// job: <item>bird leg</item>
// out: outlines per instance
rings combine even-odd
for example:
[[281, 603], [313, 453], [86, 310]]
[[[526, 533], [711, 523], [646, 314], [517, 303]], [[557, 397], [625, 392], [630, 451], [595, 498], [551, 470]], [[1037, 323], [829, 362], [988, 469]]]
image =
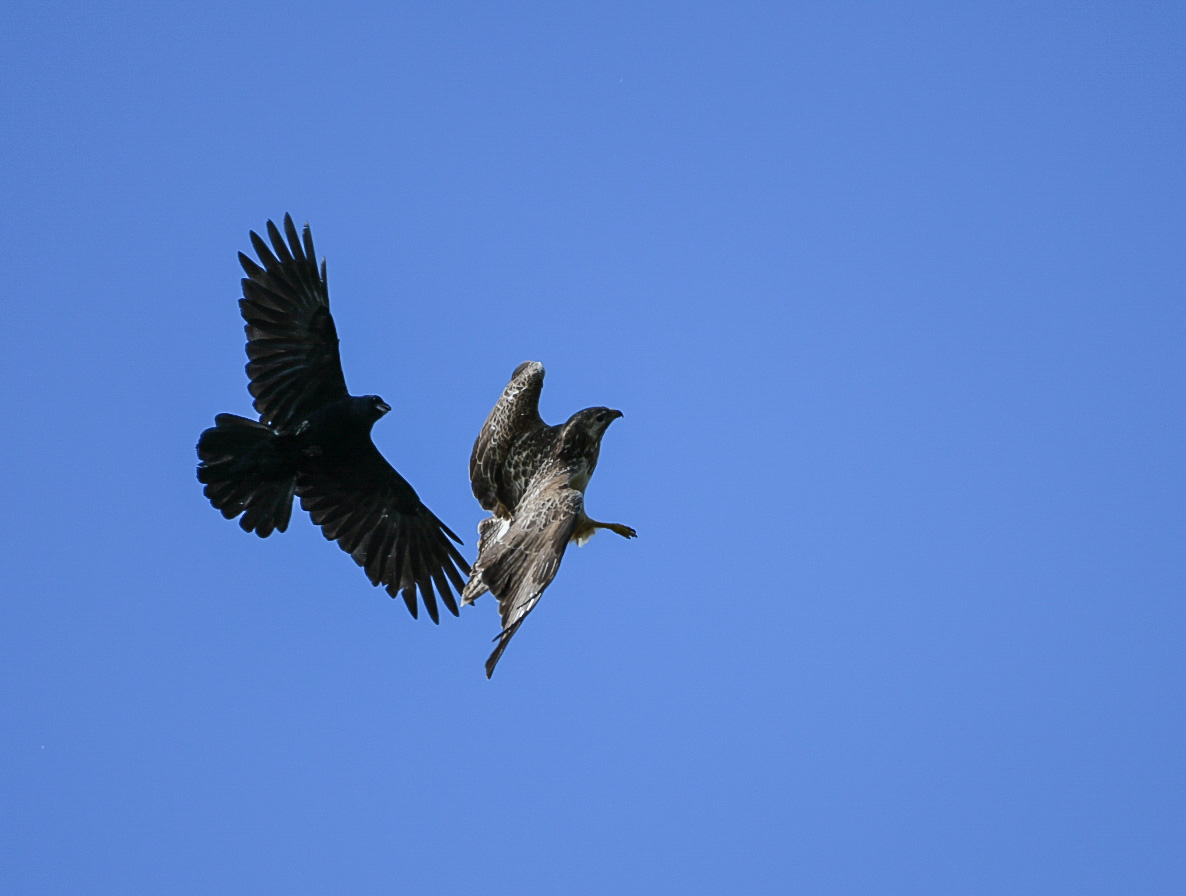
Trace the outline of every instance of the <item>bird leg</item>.
[[605, 523], [591, 520], [590, 522], [593, 529], [601, 528], [613, 531], [623, 537], [628, 539], [636, 537], [637, 533], [633, 528], [617, 523]]

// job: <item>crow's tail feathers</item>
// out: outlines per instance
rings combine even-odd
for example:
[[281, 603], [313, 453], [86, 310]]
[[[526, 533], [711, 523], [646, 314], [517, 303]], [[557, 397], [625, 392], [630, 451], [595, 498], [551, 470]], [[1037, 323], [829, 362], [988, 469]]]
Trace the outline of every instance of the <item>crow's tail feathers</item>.
[[200, 462], [197, 469], [197, 478], [205, 485], [204, 494], [228, 520], [241, 515], [241, 529], [266, 537], [276, 530], [284, 533], [290, 520], [295, 489], [295, 468], [277, 445], [273, 430], [261, 423], [232, 414], [218, 414], [214, 426], [201, 433], [197, 447]]

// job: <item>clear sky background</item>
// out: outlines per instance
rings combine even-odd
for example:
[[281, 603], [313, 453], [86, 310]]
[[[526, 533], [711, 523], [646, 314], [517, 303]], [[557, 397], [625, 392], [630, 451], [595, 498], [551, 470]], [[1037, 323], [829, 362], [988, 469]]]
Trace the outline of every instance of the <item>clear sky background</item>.
[[[0, 260], [3, 269], [0, 632], [0, 889], [5, 893], [1186, 893], [1186, 242], [1186, 8], [1179, 3], [601, 4], [7, 4], [0, 16]], [[479, 512], [466, 468], [474, 436], [517, 363], [545, 362], [544, 418], [553, 423], [590, 404], [620, 408], [587, 496], [591, 515], [637, 527], [636, 542], [604, 533], [569, 556], [490, 682], [481, 669], [499, 622], [490, 598], [435, 627], [369, 585], [353, 562], [298, 513], [288, 533], [262, 541], [220, 518], [196, 483], [194, 441], [218, 412], [248, 413], [237, 257], [251, 230], [288, 213], [311, 226], [329, 278], [348, 386], [391, 403], [375, 442], [473, 552]]]

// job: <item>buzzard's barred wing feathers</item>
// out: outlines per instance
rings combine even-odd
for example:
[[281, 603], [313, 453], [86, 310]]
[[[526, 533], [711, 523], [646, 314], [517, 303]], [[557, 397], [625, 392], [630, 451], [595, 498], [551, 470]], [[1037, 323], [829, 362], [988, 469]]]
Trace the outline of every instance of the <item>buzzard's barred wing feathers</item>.
[[545, 373], [542, 363], [528, 361], [519, 365], [487, 419], [475, 441], [470, 463], [470, 475], [473, 492], [483, 509], [501, 516], [513, 509], [519, 497], [510, 479], [516, 471], [508, 469], [508, 459], [515, 442], [527, 432], [545, 427], [537, 409]]
[[533, 486], [520, 503], [513, 519], [502, 534], [480, 556], [480, 575], [484, 584], [498, 599], [503, 628], [496, 647], [485, 664], [488, 679], [509, 642], [555, 576], [568, 543], [583, 512], [583, 497], [580, 492], [567, 486], [565, 475], [554, 475]]
[[306, 225], [302, 242], [289, 215], [284, 220], [287, 244], [274, 223], [266, 225], [272, 248], [254, 231], [249, 235], [262, 266], [240, 252], [239, 260], [247, 276], [242, 280], [243, 296], [239, 306], [246, 324], [249, 389], [262, 422], [282, 431], [320, 408], [348, 395], [341, 366], [338, 338], [329, 307], [325, 263], [318, 272], [310, 229]]

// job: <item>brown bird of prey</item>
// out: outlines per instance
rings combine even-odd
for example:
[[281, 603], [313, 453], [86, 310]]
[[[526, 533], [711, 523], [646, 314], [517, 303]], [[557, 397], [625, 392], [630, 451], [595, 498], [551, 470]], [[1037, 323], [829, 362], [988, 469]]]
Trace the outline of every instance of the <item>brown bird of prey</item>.
[[310, 229], [307, 224], [300, 239], [289, 215], [283, 220], [287, 243], [271, 220], [266, 224], [271, 247], [253, 231], [249, 234], [260, 264], [240, 252], [239, 261], [245, 272], [240, 310], [246, 323], [249, 389], [259, 421], [230, 414], [217, 414], [214, 427], [203, 431], [198, 443], [198, 480], [205, 484], [204, 494], [228, 520], [241, 515], [240, 527], [263, 537], [288, 528], [294, 493], [329, 540], [335, 540], [362, 567], [373, 585], [384, 584], [392, 598], [400, 592], [412, 616], [417, 617], [417, 589], [432, 621], [440, 621], [433, 587], [454, 616], [459, 612], [450, 585], [460, 594], [469, 567], [450, 540], [461, 542], [420, 500], [412, 486], [388, 463], [371, 440], [372, 425], [392, 408], [376, 395], [352, 396], [347, 391], [339, 355], [339, 341], [329, 308], [325, 261], [318, 270]]
[[584, 512], [584, 493], [598, 460], [601, 440], [611, 422], [623, 413], [601, 406], [578, 411], [563, 425], [549, 426], [539, 417], [538, 404], [545, 372], [542, 363], [528, 361], [518, 366], [475, 441], [470, 463], [471, 488], [482, 507], [494, 515], [479, 523], [479, 554], [461, 598], [467, 605], [488, 590], [497, 597], [503, 626], [497, 646], [485, 664], [488, 679], [509, 642], [555, 576], [569, 541], [583, 544], [601, 527], [628, 538], [636, 537], [635, 530], [622, 524], [593, 521]]

